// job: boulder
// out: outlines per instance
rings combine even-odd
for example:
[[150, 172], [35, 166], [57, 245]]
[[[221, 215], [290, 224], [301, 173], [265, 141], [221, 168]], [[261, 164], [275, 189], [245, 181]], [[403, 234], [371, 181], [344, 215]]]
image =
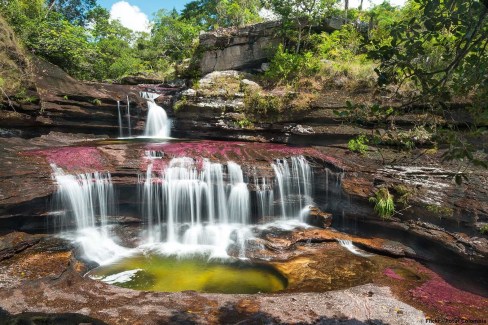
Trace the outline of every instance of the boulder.
[[270, 21], [240, 28], [233, 28], [221, 29], [200, 35], [198, 52], [202, 54], [199, 63], [199, 67], [200, 73], [204, 74], [215, 71], [250, 68], [259, 68], [261, 64], [267, 60], [281, 42], [281, 38], [279, 34], [280, 21]]
[[315, 226], [321, 228], [326, 228], [331, 226], [332, 222], [332, 214], [325, 212], [322, 211], [318, 208], [313, 206], [311, 207], [310, 207], [308, 216], [305, 218], [305, 222], [313, 226]]

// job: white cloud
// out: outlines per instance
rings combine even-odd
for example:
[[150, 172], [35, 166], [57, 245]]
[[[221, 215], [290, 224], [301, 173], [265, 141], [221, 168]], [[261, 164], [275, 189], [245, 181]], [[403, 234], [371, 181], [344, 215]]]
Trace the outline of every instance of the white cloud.
[[112, 5], [110, 12], [110, 18], [115, 20], [118, 19], [122, 25], [134, 31], [139, 32], [150, 32], [150, 23], [148, 18], [146, 14], [141, 11], [139, 7], [132, 5], [126, 1], [120, 1]]

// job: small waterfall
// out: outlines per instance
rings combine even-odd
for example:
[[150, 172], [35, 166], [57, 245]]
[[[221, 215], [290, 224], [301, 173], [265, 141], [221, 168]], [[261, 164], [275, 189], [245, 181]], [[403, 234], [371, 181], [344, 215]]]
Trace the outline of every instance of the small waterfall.
[[154, 172], [151, 164], [148, 168], [143, 185], [144, 215], [147, 222], [147, 238], [149, 242], [166, 242], [162, 250], [173, 254], [178, 252], [183, 253], [202, 251], [210, 252], [212, 256], [227, 256], [226, 252], [229, 245], [235, 244], [242, 253], [248, 233], [241, 229], [249, 223], [250, 217], [250, 195], [240, 166], [232, 162], [227, 163], [227, 174], [223, 165], [204, 160], [200, 170], [197, 167], [197, 163], [191, 158], [183, 157], [171, 159], [168, 167], [159, 174]]
[[97, 172], [75, 175], [65, 174], [62, 169], [52, 165], [54, 173], [53, 176], [58, 186], [58, 190], [56, 194], [56, 202], [60, 203], [68, 211], [68, 217], [75, 219], [77, 229], [93, 228], [97, 226], [97, 216], [99, 217], [101, 226], [107, 225], [107, 216], [115, 211], [113, 187], [110, 174]]
[[258, 218], [265, 220], [269, 219], [270, 217], [274, 216], [274, 191], [272, 187], [272, 183], [270, 183], [266, 178], [262, 177], [260, 182], [258, 177], [255, 177], [255, 184], [257, 200], [257, 212]]
[[147, 100], [148, 108], [148, 113], [145, 130], [144, 136], [148, 137], [163, 138], [168, 138], [170, 135], [170, 128], [168, 118], [166, 113], [164, 109], [151, 100]]
[[128, 136], [130, 137], [132, 136], [131, 131], [131, 120], [130, 107], [130, 103], [129, 96], [127, 96], [127, 113], [128, 129]]
[[366, 257], [370, 257], [374, 255], [372, 254], [366, 253], [357, 248], [352, 242], [351, 240], [340, 239], [336, 240], [338, 241], [340, 245], [348, 250], [352, 253], [359, 256]]
[[62, 223], [69, 225], [74, 218], [77, 231], [76, 239], [81, 245], [86, 255], [92, 260], [101, 264], [115, 257], [125, 253], [125, 249], [115, 244], [112, 239], [107, 229], [108, 220], [108, 216], [116, 214], [115, 197], [110, 173], [98, 173], [100, 172], [73, 175], [67, 174], [61, 169], [54, 165], [51, 165], [53, 170], [53, 178], [56, 182], [58, 186], [58, 190], [55, 195], [55, 201], [58, 207], [66, 211], [63, 218]]
[[123, 138], [123, 131], [122, 118], [120, 106], [120, 101], [117, 101], [118, 115], [119, 132], [119, 137]]
[[250, 195], [247, 184], [244, 182], [243, 173], [240, 165], [233, 162], [228, 162], [227, 164], [229, 179], [229, 185], [230, 190], [229, 201], [229, 210], [230, 222], [235, 223], [248, 224], [250, 216]]
[[281, 206], [281, 215], [282, 219], [289, 219], [298, 217], [303, 209], [307, 206], [313, 203], [311, 195], [312, 195], [312, 185], [313, 177], [311, 168], [306, 159], [302, 156], [295, 156], [290, 158], [290, 162], [286, 159], [277, 160], [272, 166], [274, 170], [280, 195], [279, 198]]
[[145, 137], [162, 138], [168, 138], [170, 135], [170, 123], [166, 111], [160, 106], [155, 103], [155, 99], [161, 96], [155, 93], [145, 92], [140, 92], [140, 97], [147, 100], [148, 112], [145, 130], [144, 135]]

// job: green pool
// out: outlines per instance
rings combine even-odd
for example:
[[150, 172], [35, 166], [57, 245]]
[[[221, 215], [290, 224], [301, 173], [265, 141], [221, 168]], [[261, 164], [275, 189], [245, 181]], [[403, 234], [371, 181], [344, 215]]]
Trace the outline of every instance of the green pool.
[[243, 293], [247, 294], [273, 292], [285, 289], [287, 284], [286, 278], [273, 268], [266, 265], [258, 265], [236, 260], [221, 262], [208, 261], [202, 258], [184, 259], [158, 255], [137, 255], [120, 260], [110, 265], [99, 267], [87, 273], [89, 277], [122, 287], [139, 290], [167, 292], [175, 292], [189, 290], [212, 293]]

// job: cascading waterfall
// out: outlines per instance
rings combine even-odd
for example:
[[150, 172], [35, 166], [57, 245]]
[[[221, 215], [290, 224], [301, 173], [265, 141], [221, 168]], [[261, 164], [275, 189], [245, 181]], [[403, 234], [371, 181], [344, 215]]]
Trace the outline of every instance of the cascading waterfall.
[[313, 203], [312, 196], [312, 185], [313, 177], [311, 168], [306, 159], [302, 156], [295, 156], [290, 158], [290, 162], [286, 159], [276, 160], [272, 166], [274, 170], [279, 192], [279, 199], [281, 207], [281, 216], [283, 220], [294, 218], [300, 215], [302, 210]]
[[53, 173], [53, 177], [58, 186], [58, 191], [56, 192], [55, 199], [57, 206], [65, 210], [64, 221], [70, 221], [74, 219], [77, 232], [76, 239], [81, 245], [86, 255], [92, 260], [100, 264], [108, 261], [116, 256], [124, 255], [125, 249], [115, 244], [112, 239], [107, 227], [109, 216], [116, 214], [116, 202], [110, 173], [100, 173], [98, 172], [75, 175], [67, 174], [61, 169], [52, 164]]
[[122, 118], [120, 106], [120, 101], [117, 101], [118, 115], [119, 132], [119, 137], [123, 138], [123, 131]]
[[272, 187], [273, 184], [270, 181], [263, 177], [264, 178], [255, 177], [255, 184], [257, 200], [257, 215], [259, 219], [265, 220], [269, 218], [274, 216], [274, 191]]
[[155, 103], [155, 99], [161, 95], [147, 92], [141, 92], [140, 95], [143, 98], [147, 100], [148, 109], [148, 113], [144, 135], [145, 137], [164, 138], [168, 138], [170, 135], [170, 124], [165, 110], [160, 106]]
[[128, 136], [130, 137], [132, 136], [131, 132], [131, 120], [130, 107], [130, 103], [129, 96], [127, 96], [127, 113], [128, 129]]
[[364, 257], [369, 257], [374, 255], [372, 254], [370, 254], [363, 251], [359, 249], [353, 244], [351, 240], [339, 239], [338, 240], [339, 244], [355, 255], [361, 256]]
[[232, 243], [239, 247], [239, 251], [243, 252], [248, 230], [244, 229], [250, 219], [250, 195], [240, 166], [232, 162], [227, 163], [227, 173], [224, 172], [224, 165], [203, 160], [201, 170], [197, 169], [197, 163], [191, 158], [183, 157], [172, 159], [167, 168], [158, 174], [152, 170], [152, 164], [148, 167], [143, 186], [143, 198], [144, 216], [147, 221], [147, 237], [149, 242], [166, 242], [161, 249], [167, 253], [208, 252], [214, 257], [222, 257], [227, 256], [227, 247]]
[[[139, 175], [139, 185], [145, 229], [143, 231], [143, 249], [157, 249], [160, 253], [181, 256], [186, 254], [203, 253], [213, 257], [227, 257], [229, 247], [244, 259], [246, 242], [253, 236], [253, 220], [268, 222], [278, 219], [281, 224], [283, 220], [299, 220], [302, 210], [312, 203], [312, 170], [305, 158], [300, 156], [277, 160], [272, 164], [275, 174], [276, 181], [253, 175], [255, 190], [253, 199], [257, 204], [257, 212], [251, 213], [251, 193], [248, 187], [248, 180], [239, 164], [229, 161], [225, 164], [213, 162], [207, 159], [196, 159], [185, 157], [174, 158], [161, 170], [156, 170], [154, 166], [162, 166], [154, 161], [164, 158], [164, 152], [148, 150], [145, 155], [150, 162], [144, 175]], [[98, 263], [104, 263], [118, 256], [127, 255], [128, 250], [115, 244], [113, 235], [107, 229], [108, 217], [114, 215], [116, 203], [110, 173], [91, 173], [76, 175], [66, 174], [60, 169], [53, 165], [54, 176], [59, 188], [57, 195], [58, 201], [66, 211], [65, 218], [76, 221], [76, 240], [80, 242], [87, 256]]]

